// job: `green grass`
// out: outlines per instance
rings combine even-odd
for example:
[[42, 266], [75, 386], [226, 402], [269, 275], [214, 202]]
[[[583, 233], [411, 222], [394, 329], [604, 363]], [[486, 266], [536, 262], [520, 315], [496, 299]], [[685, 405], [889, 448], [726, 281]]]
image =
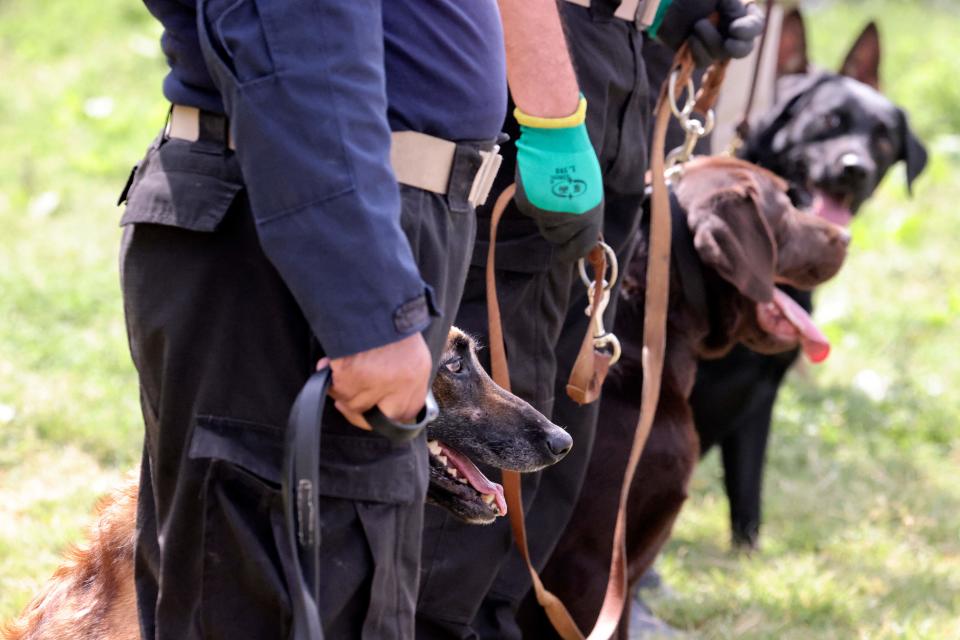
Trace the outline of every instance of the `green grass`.
[[[698, 470], [689, 502], [661, 564], [674, 593], [654, 600], [655, 610], [674, 624], [705, 638], [960, 638], [960, 447], [954, 434], [960, 418], [960, 238], [955, 232], [955, 205], [960, 202], [960, 130], [960, 84], [953, 80], [954, 61], [960, 58], [960, 9], [952, 2], [819, 2], [809, 21], [815, 62], [834, 68], [869, 17], [879, 18], [886, 56], [883, 76], [887, 91], [908, 110], [919, 133], [932, 143], [933, 162], [908, 200], [898, 167], [855, 225], [851, 258], [840, 277], [820, 292], [818, 317], [835, 344], [829, 363], [794, 373], [778, 407], [766, 487], [763, 551], [751, 557], [730, 555], [719, 468], [714, 455]], [[96, 497], [120, 479], [139, 457], [141, 432], [136, 381], [127, 351], [116, 264], [119, 236], [116, 197], [130, 168], [163, 122], [165, 105], [158, 91], [165, 66], [157, 46], [159, 28], [139, 3], [116, 0], [95, 3], [0, 1], [0, 253], [0, 621], [16, 613], [55, 567], [64, 545], [80, 536]]]

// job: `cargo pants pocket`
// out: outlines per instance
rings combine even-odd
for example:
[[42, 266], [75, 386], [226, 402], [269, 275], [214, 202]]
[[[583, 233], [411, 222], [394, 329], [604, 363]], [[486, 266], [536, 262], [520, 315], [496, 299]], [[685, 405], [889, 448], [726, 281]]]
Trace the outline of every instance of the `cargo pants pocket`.
[[289, 635], [291, 614], [287, 585], [292, 567], [284, 542], [283, 504], [279, 481], [282, 455], [282, 432], [274, 427], [219, 416], [197, 416], [189, 450], [190, 458], [208, 461], [202, 492], [202, 575], [200, 617], [204, 638], [283, 638]]
[[427, 485], [426, 449], [422, 438], [398, 447], [381, 437], [359, 433], [354, 435], [327, 434], [323, 438], [320, 488], [321, 546], [321, 617], [327, 637], [401, 639], [413, 637], [424, 499]]

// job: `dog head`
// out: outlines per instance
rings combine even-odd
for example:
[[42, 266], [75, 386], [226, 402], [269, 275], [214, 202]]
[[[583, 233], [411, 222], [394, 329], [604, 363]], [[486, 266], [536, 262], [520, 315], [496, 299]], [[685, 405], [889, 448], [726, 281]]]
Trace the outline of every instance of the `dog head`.
[[822, 218], [805, 214], [794, 207], [788, 196], [786, 183], [771, 172], [742, 161], [733, 159], [703, 158], [688, 162], [674, 187], [677, 198], [685, 211], [695, 251], [708, 273], [712, 273], [716, 294], [710, 298], [711, 325], [702, 349], [704, 357], [715, 357], [723, 354], [738, 341], [754, 350], [766, 353], [785, 351], [799, 344], [813, 361], [821, 361], [829, 353], [829, 344], [804, 310], [775, 286], [781, 284], [808, 290], [833, 277], [842, 266], [850, 236], [847, 230]]
[[746, 141], [741, 157], [769, 169], [788, 180], [794, 202], [835, 223], [845, 225], [874, 191], [891, 166], [902, 160], [906, 166], [908, 190], [927, 163], [927, 154], [923, 145], [911, 130], [905, 113], [879, 92], [880, 41], [876, 26], [870, 22], [847, 55], [839, 74], [811, 70], [806, 51], [806, 34], [801, 14], [795, 9], [784, 18], [778, 64], [778, 103], [759, 121]]
[[440, 410], [439, 417], [427, 426], [430, 466], [429, 502], [445, 508], [464, 521], [484, 525], [507, 512], [502, 486], [489, 480], [477, 467], [474, 461], [498, 468], [522, 472], [534, 472], [557, 462], [572, 448], [572, 440], [568, 433], [548, 420], [525, 401], [499, 387], [486, 373], [477, 359], [475, 341], [454, 326], [450, 331], [433, 388]]

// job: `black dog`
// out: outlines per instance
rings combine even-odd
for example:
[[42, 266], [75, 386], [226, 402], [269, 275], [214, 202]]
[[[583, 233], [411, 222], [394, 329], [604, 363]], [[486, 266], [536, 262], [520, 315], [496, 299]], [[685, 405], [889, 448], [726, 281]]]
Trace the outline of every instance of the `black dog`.
[[[791, 199], [798, 206], [837, 224], [847, 225], [890, 168], [899, 161], [905, 161], [908, 189], [926, 165], [927, 153], [908, 125], [905, 113], [878, 92], [880, 49], [877, 27], [871, 22], [855, 42], [839, 74], [811, 70], [807, 59], [805, 30], [800, 12], [795, 11], [785, 16], [780, 51], [777, 105], [752, 129], [740, 156], [773, 171], [789, 182]], [[763, 465], [774, 404], [781, 382], [797, 355], [797, 350], [774, 356], [758, 354], [740, 346], [722, 360], [702, 361], [691, 401], [703, 454], [714, 444], [721, 444], [727, 496], [730, 500], [733, 545], [755, 548], [759, 535]], [[811, 293], [789, 290], [790, 295], [809, 311], [812, 307]]]

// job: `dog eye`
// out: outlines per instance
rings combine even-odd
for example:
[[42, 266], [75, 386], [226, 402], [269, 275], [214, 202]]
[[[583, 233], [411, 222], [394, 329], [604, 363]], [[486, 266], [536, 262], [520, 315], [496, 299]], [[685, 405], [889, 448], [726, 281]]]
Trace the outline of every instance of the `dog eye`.
[[451, 372], [456, 374], [461, 372], [463, 368], [462, 358], [455, 358], [445, 363], [446, 369]]
[[881, 155], [893, 155], [894, 150], [889, 130], [884, 124], [879, 124], [874, 128], [873, 135], [873, 143], [877, 151]]
[[831, 112], [821, 117], [821, 126], [824, 132], [832, 131], [841, 127], [843, 123], [843, 119], [838, 113]]

